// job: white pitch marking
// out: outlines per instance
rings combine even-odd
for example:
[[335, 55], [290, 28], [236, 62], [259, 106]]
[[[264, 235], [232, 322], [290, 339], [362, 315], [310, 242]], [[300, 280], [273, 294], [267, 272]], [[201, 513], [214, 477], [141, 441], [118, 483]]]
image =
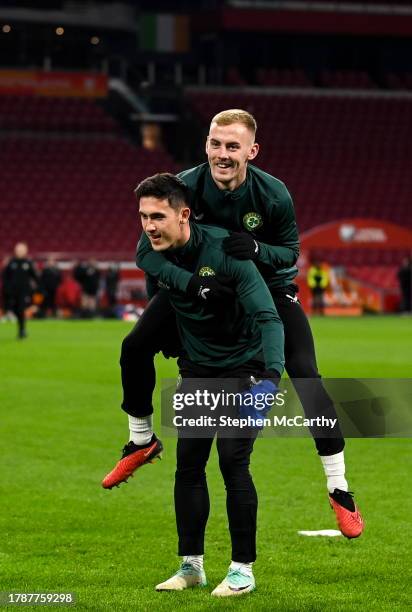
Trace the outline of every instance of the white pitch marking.
[[310, 531], [306, 531], [302, 530], [297, 532], [298, 534], [306, 536], [320, 536], [333, 537], [342, 536], [342, 534], [339, 530], [329, 529], [323, 529], [325, 530]]

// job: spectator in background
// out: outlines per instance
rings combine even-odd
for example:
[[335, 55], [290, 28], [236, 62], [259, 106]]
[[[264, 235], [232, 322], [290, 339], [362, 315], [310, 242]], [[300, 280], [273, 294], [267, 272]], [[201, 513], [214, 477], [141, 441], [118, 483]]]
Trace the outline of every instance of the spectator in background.
[[410, 256], [404, 258], [402, 262], [401, 266], [398, 271], [398, 279], [400, 287], [402, 300], [401, 305], [401, 311], [409, 314], [412, 310], [412, 297], [411, 293], [412, 289], [412, 257]]
[[56, 305], [63, 310], [69, 311], [74, 317], [78, 316], [79, 309], [81, 305], [82, 290], [80, 285], [71, 275], [66, 275], [56, 291]]
[[113, 263], [109, 267], [106, 273], [105, 278], [105, 287], [108, 305], [108, 309], [112, 312], [117, 304], [117, 290], [119, 279], [119, 266]]
[[56, 291], [62, 280], [62, 275], [56, 264], [55, 260], [53, 258], [49, 258], [46, 263], [40, 275], [40, 287], [43, 297], [43, 301], [41, 305], [41, 313], [43, 317], [47, 316], [48, 311], [51, 311], [52, 316], [56, 316]]
[[22, 242], [15, 245], [14, 254], [6, 266], [3, 272], [3, 287], [4, 295], [7, 296], [8, 306], [16, 316], [18, 325], [18, 339], [22, 339], [27, 337], [25, 311], [31, 303], [32, 294], [38, 283], [38, 277], [32, 261], [28, 257], [28, 245]]
[[314, 261], [309, 268], [307, 275], [307, 282], [312, 294], [312, 310], [313, 314], [317, 314], [324, 315], [324, 293], [329, 284], [329, 272], [323, 264], [317, 261]]
[[142, 146], [146, 149], [152, 151], [157, 151], [163, 149], [161, 125], [154, 123], [144, 123], [141, 127], [141, 132]]
[[82, 261], [78, 261], [75, 265], [73, 269], [73, 277], [75, 281], [79, 283], [80, 287], [82, 285], [82, 281], [84, 274], [86, 263]]
[[113, 263], [109, 267], [106, 273], [105, 280], [105, 285], [108, 302], [110, 307], [114, 307], [117, 302], [117, 290], [119, 279], [119, 266]]
[[94, 259], [87, 262], [79, 262], [74, 268], [73, 273], [75, 280], [80, 284], [82, 292], [81, 305], [82, 315], [86, 318], [91, 318], [96, 314], [97, 304], [97, 297], [99, 289], [100, 277], [100, 272], [97, 267], [97, 263]]
[[3, 316], [3, 320], [14, 320], [14, 316], [12, 312], [12, 306], [10, 293], [4, 278], [6, 269], [8, 264], [10, 260], [10, 257], [4, 257], [2, 264], [2, 298]]

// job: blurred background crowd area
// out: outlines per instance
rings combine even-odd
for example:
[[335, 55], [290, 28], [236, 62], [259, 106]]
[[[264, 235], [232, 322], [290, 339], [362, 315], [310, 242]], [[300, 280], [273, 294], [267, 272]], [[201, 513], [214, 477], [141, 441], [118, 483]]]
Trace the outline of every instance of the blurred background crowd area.
[[[377, 312], [411, 312], [412, 195], [412, 0], [317, 0], [269, 0], [101, 2], [5, 2], [0, 5], [0, 259], [3, 263], [2, 314], [8, 316], [5, 270], [17, 242], [26, 242], [36, 267], [30, 310], [37, 316], [137, 316], [145, 302], [144, 277], [134, 264], [135, 246], [141, 230], [133, 190], [140, 180], [159, 171], [175, 172], [205, 161], [204, 144], [211, 116], [226, 108], [244, 108], [256, 116], [261, 150], [255, 164], [284, 181], [293, 195], [302, 244], [298, 279], [301, 300], [308, 312], [337, 315], [356, 315]], [[57, 282], [53, 305], [44, 283], [48, 276]]]

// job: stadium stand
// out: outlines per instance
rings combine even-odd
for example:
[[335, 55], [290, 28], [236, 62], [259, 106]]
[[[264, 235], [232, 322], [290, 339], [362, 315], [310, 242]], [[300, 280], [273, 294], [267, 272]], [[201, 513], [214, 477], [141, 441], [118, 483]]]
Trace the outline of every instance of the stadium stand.
[[388, 88], [395, 90], [412, 90], [412, 73], [408, 73], [388, 73], [385, 77], [386, 84]]
[[[351, 5], [357, 5], [361, 10], [364, 5], [383, 5], [389, 9], [396, 7], [412, 7], [412, 3], [411, 0], [320, 0], [314, 3], [309, 0], [305, 1], [297, 0], [287, 0], [287, 3], [284, 3], [284, 8], [289, 8], [295, 6], [300, 10], [304, 10], [311, 7], [310, 4], [315, 4], [316, 10], [321, 10], [322, 5], [331, 5], [333, 9], [338, 9], [343, 6], [349, 11]], [[268, 5], [271, 5], [271, 0], [266, 0]], [[253, 5], [253, 1], [249, 3], [252, 8]]]
[[117, 125], [113, 119], [108, 115], [94, 101], [86, 99], [45, 97], [33, 97], [14, 95], [0, 96], [0, 130], [36, 131], [57, 132], [85, 131], [89, 133], [110, 133], [118, 131]]
[[226, 80], [228, 85], [233, 86], [243, 86], [247, 84], [243, 77], [242, 76], [238, 68], [234, 66], [228, 68], [226, 76]]
[[[15, 242], [24, 238], [29, 242], [32, 253], [65, 253], [74, 257], [90, 253], [97, 257], [132, 258], [139, 227], [132, 191], [137, 182], [146, 176], [162, 170], [177, 171], [177, 166], [165, 151], [149, 151], [128, 142], [115, 121], [95, 101], [64, 98], [57, 99], [4, 96], [0, 98], [1, 147], [0, 152], [1, 175], [0, 238], [3, 253], [10, 252]], [[223, 108], [242, 107], [254, 112], [260, 125], [258, 136], [261, 147], [258, 165], [284, 180], [293, 194], [300, 231], [335, 219], [351, 217], [383, 218], [402, 224], [412, 224], [411, 196], [412, 192], [412, 100], [404, 96], [357, 96], [354, 89], [346, 95], [334, 95], [333, 91], [317, 95], [313, 89], [298, 94], [251, 90], [235, 91], [192, 88], [187, 93], [191, 107], [205, 129], [211, 116]], [[352, 277], [386, 289], [396, 286], [396, 271], [402, 253], [389, 251], [347, 252], [329, 250], [315, 255], [333, 265], [344, 265]], [[305, 86], [304, 72], [263, 70], [260, 76], [273, 78], [287, 86]], [[365, 82], [357, 75], [357, 83]]]
[[32, 254], [43, 252], [93, 254], [97, 257], [109, 254], [133, 258], [138, 228], [138, 219], [132, 192], [138, 181], [160, 170], [175, 171], [175, 164], [165, 151], [152, 152], [132, 145], [122, 136], [116, 123], [95, 103], [87, 100], [3, 97], [0, 101], [0, 119], [2, 127], [0, 154], [0, 187], [2, 195], [0, 206], [0, 245], [3, 253], [10, 252], [17, 240], [28, 240]]
[[194, 111], [205, 126], [212, 115], [224, 108], [242, 107], [254, 113], [260, 126], [257, 138], [262, 147], [256, 164], [285, 181], [294, 196], [300, 230], [304, 230], [322, 223], [345, 217], [369, 217], [389, 220], [395, 223], [412, 225], [412, 210], [410, 206], [412, 190], [412, 99], [389, 97], [360, 97], [301, 95], [283, 95], [247, 93], [226, 93], [218, 91], [204, 91], [192, 89], [188, 94]]
[[397, 276], [397, 266], [348, 266], [346, 269], [346, 273], [353, 278], [372, 285], [380, 287], [387, 290], [393, 289], [397, 289], [399, 284]]
[[365, 89], [375, 89], [377, 86], [372, 80], [367, 72], [361, 71], [338, 70], [336, 71], [322, 71], [321, 76], [321, 82], [325, 87], [336, 88]]
[[355, 267], [367, 267], [372, 268], [382, 266], [396, 266], [401, 259], [409, 254], [407, 250], [386, 250], [380, 251], [376, 249], [364, 250], [353, 248], [349, 250], [333, 249], [322, 250], [324, 249], [316, 249], [311, 252], [312, 258], [322, 261], [327, 261], [332, 265], [342, 265], [348, 268]]
[[268, 86], [303, 87], [311, 87], [313, 84], [303, 70], [296, 69], [292, 70], [269, 68], [258, 68], [256, 72], [257, 85]]
[[[242, 107], [254, 113], [260, 126], [257, 137], [262, 147], [256, 164], [285, 181], [294, 196], [299, 230], [305, 230], [326, 222], [347, 217], [362, 217], [388, 220], [403, 225], [412, 225], [412, 211], [410, 204], [412, 197], [412, 99], [391, 97], [359, 97], [345, 96], [285, 95], [245, 93], [230, 94], [217, 92], [192, 91], [189, 95], [192, 107], [206, 127], [209, 118], [223, 108]], [[335, 266], [343, 266], [350, 277], [384, 292], [397, 289], [398, 283], [396, 274], [401, 258], [406, 252], [372, 249], [368, 251], [352, 249], [348, 251], [330, 250], [323, 252], [317, 250], [311, 256]]]
[[307, 88], [316, 86], [329, 89], [372, 90], [384, 90], [407, 91], [412, 89], [412, 73], [406, 72], [382, 72], [376, 80], [366, 71], [358, 70], [323, 70], [319, 72], [314, 71], [311, 75], [300, 69], [282, 69], [258, 67], [255, 74], [255, 82], [246, 82], [237, 68], [232, 68], [232, 72], [227, 74], [227, 84], [233, 86], [257, 85], [267, 87]]

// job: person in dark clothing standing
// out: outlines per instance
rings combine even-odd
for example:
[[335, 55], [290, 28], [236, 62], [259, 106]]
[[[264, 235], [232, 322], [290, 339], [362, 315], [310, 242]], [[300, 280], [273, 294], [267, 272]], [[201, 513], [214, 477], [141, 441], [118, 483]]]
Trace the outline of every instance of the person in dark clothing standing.
[[97, 306], [97, 296], [99, 288], [100, 278], [100, 272], [97, 267], [97, 263], [94, 259], [87, 262], [79, 262], [75, 267], [73, 271], [73, 275], [76, 281], [80, 284], [82, 291], [81, 307], [83, 316], [88, 318], [95, 315]]
[[74, 267], [73, 268], [73, 277], [80, 286], [82, 287], [83, 279], [85, 272], [86, 263], [82, 261], [78, 261]]
[[4, 293], [8, 298], [9, 306], [16, 316], [18, 325], [18, 338], [22, 339], [27, 337], [25, 311], [31, 302], [31, 297], [34, 289], [38, 283], [38, 277], [32, 261], [27, 257], [28, 253], [28, 246], [24, 243], [16, 243], [14, 251], [14, 256], [10, 260], [3, 272]]
[[10, 319], [14, 320], [14, 316], [12, 313], [12, 305], [11, 298], [5, 277], [6, 269], [10, 260], [10, 257], [5, 257], [2, 263], [2, 300], [3, 314], [4, 320]]
[[111, 264], [108, 269], [105, 276], [105, 285], [106, 293], [108, 304], [109, 309], [113, 310], [117, 303], [117, 290], [119, 279], [119, 267], [115, 264]]
[[402, 262], [402, 264], [398, 271], [398, 279], [401, 291], [401, 296], [402, 300], [401, 305], [401, 311], [405, 313], [411, 313], [412, 309], [412, 257], [405, 257]]
[[322, 264], [321, 262], [313, 261], [308, 271], [307, 278], [307, 282], [312, 294], [312, 310], [313, 314], [324, 315], [324, 307], [325, 309], [324, 296], [325, 292], [329, 284], [329, 274], [326, 268]]
[[58, 268], [54, 259], [49, 257], [40, 275], [40, 288], [43, 295], [43, 301], [41, 307], [42, 316], [46, 317], [49, 310], [50, 310], [53, 316], [56, 316], [56, 295], [57, 289], [61, 282], [62, 278], [61, 272]]

